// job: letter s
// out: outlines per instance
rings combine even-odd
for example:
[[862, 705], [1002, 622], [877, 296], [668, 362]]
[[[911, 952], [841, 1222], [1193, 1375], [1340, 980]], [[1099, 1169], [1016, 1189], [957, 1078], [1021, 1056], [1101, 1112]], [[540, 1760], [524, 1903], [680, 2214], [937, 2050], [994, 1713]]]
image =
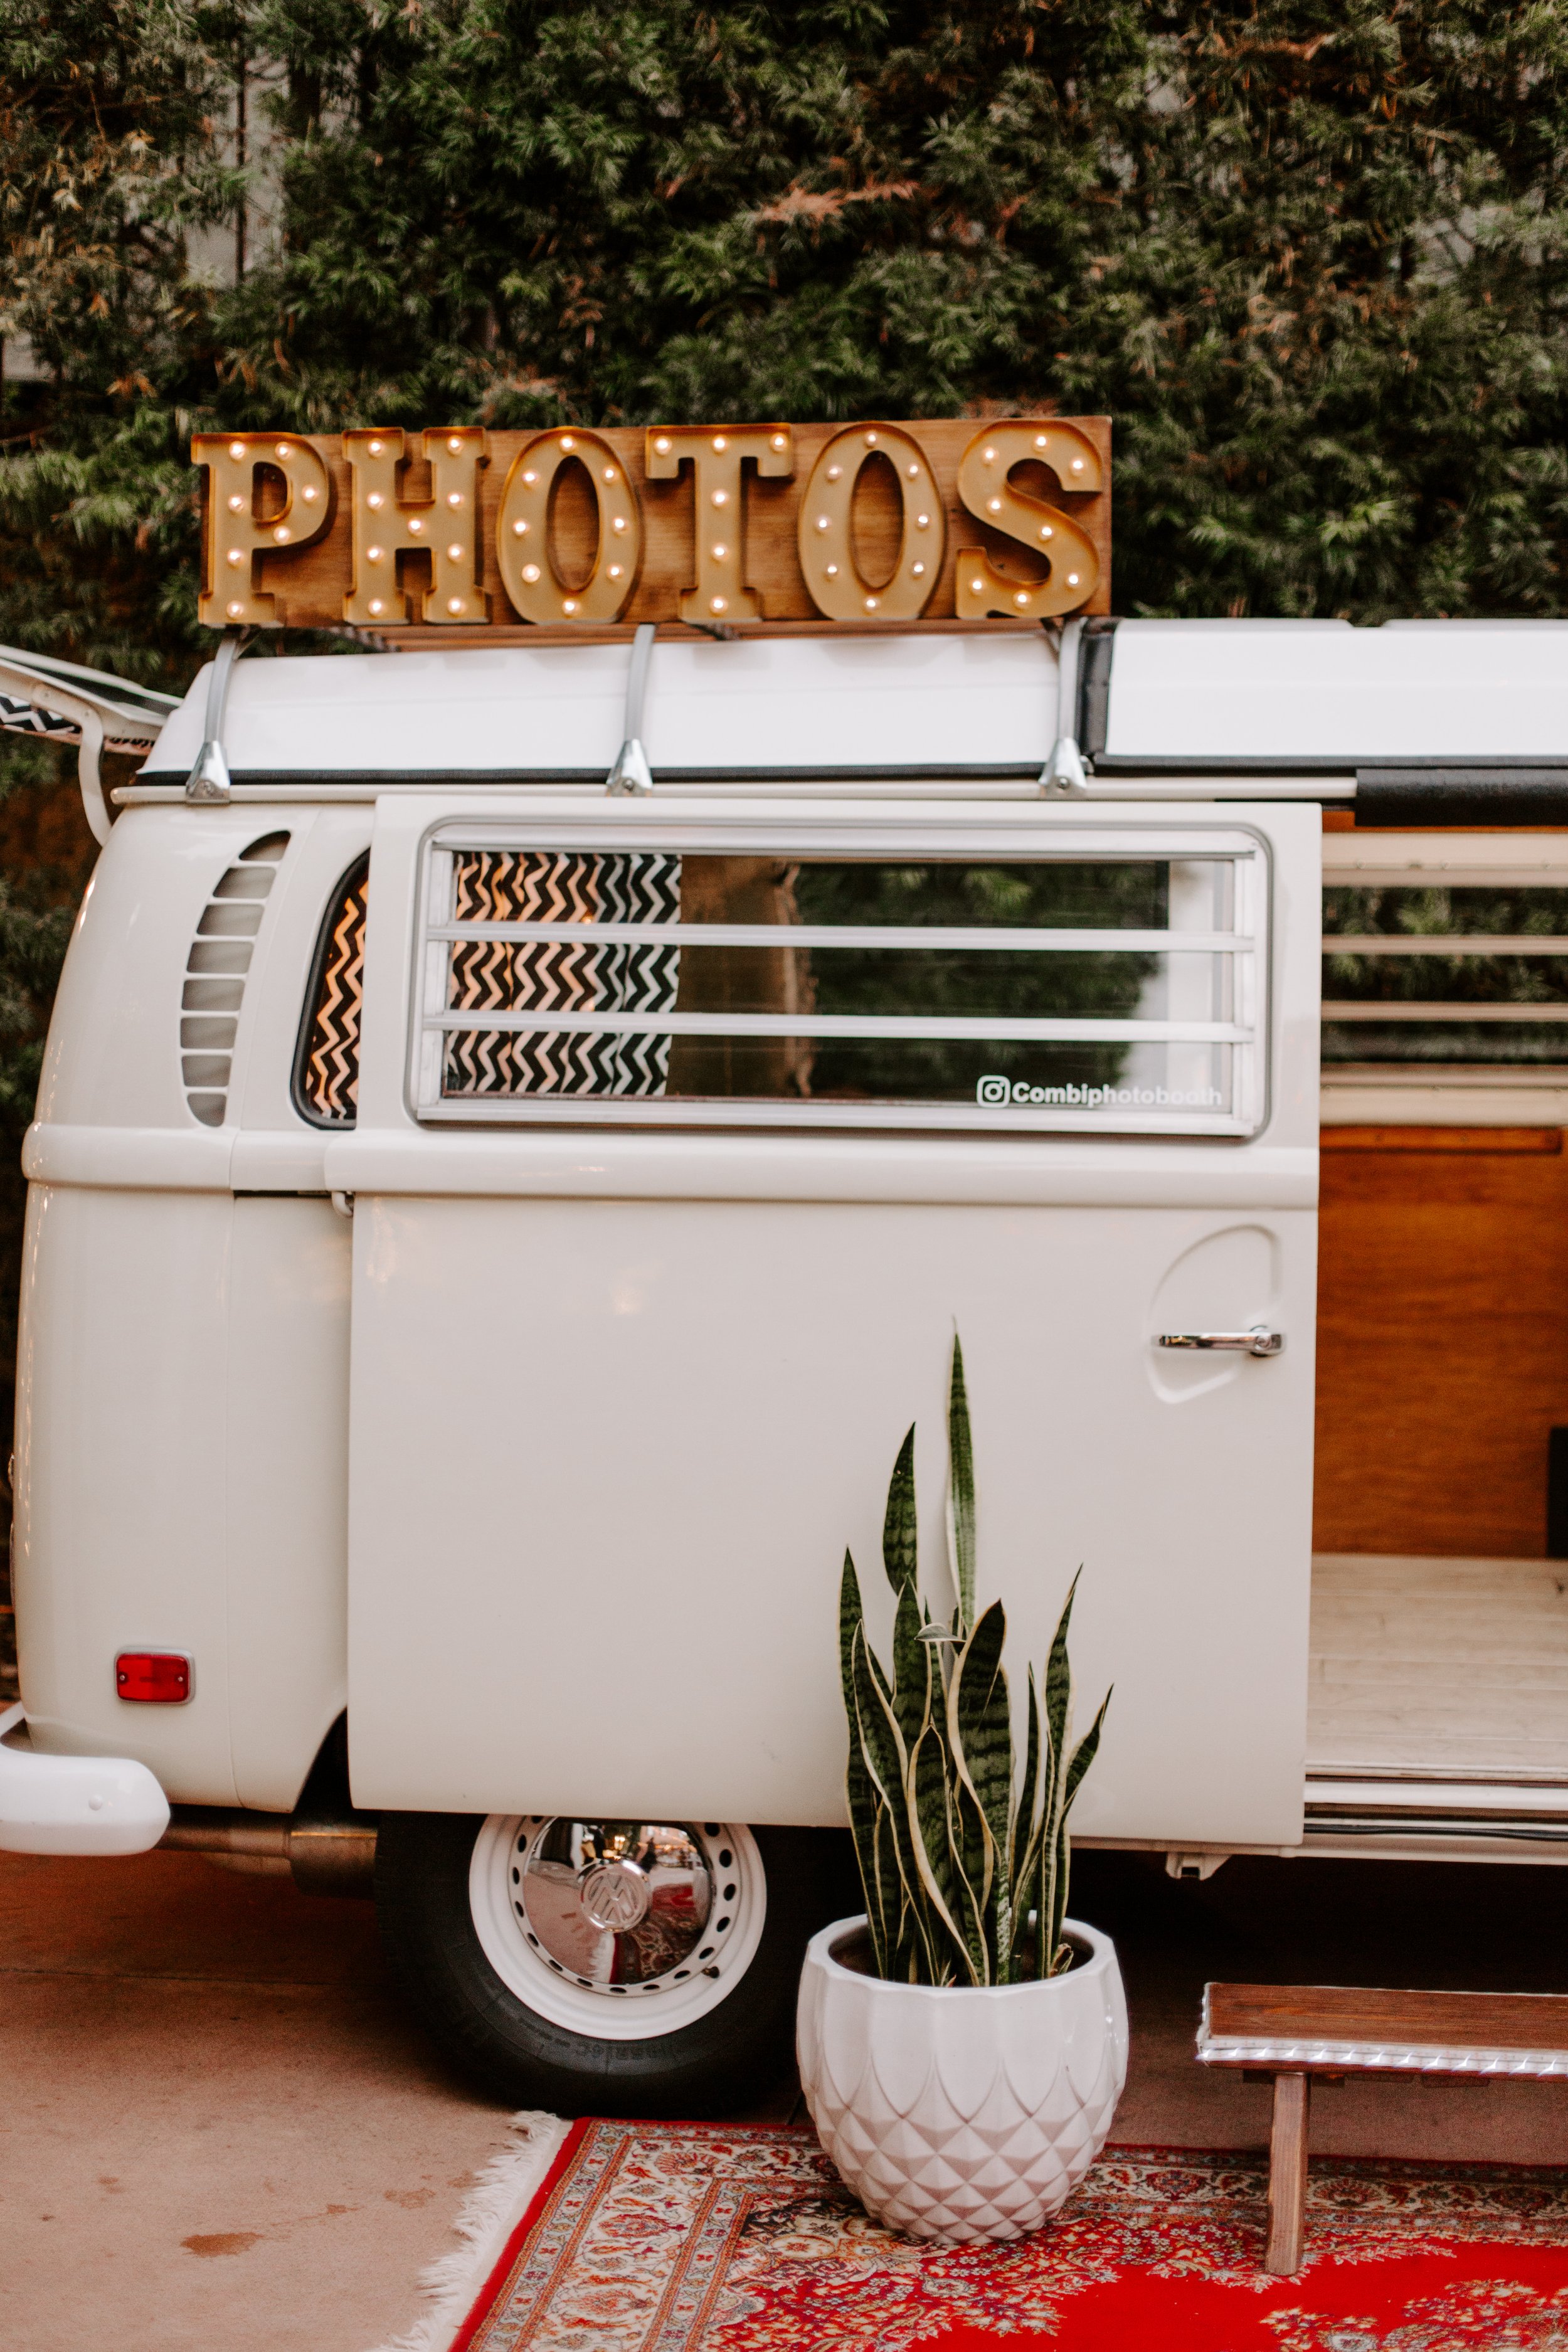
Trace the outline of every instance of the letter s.
[[998, 614], [1041, 619], [1078, 610], [1092, 597], [1100, 579], [1099, 557], [1092, 542], [1074, 518], [1010, 486], [1012, 470], [1030, 460], [1047, 466], [1068, 490], [1100, 491], [1105, 475], [1096, 447], [1076, 425], [1047, 419], [993, 424], [975, 435], [961, 460], [957, 479], [959, 500], [972, 517], [1048, 561], [1049, 577], [1034, 585], [999, 572], [981, 548], [959, 550], [955, 584], [955, 614], [964, 619]]

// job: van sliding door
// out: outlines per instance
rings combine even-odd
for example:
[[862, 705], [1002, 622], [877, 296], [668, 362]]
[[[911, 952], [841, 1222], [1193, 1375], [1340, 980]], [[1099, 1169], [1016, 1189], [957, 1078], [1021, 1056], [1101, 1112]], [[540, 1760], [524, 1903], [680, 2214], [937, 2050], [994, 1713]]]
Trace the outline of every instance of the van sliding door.
[[1073, 1658], [1086, 1706], [1115, 1684], [1103, 1752], [1074, 1817], [1080, 1833], [1152, 1842], [1282, 1844], [1300, 1836], [1310, 1560], [1317, 1142], [1318, 815], [1314, 807], [1074, 810], [1052, 805], [451, 794], [383, 800], [377, 820], [357, 1131], [329, 1143], [329, 1181], [355, 1197], [351, 1457], [350, 1721], [356, 1799], [386, 1807], [828, 1823], [843, 1819], [836, 1594], [847, 1543], [876, 1610], [885, 1482], [913, 1420], [927, 1591], [944, 1607], [943, 1398], [952, 1331], [963, 1336], [976, 1438], [981, 1595], [1005, 1600], [1015, 1687], [1039, 1659], [1079, 1564]]

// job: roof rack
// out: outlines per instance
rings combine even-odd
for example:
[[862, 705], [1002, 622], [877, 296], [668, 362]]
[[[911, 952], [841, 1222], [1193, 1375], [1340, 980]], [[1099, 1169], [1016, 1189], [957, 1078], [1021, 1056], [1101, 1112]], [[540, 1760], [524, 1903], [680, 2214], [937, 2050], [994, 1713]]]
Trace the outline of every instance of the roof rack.
[[0, 727], [79, 746], [78, 772], [85, 818], [100, 846], [108, 839], [110, 821], [102, 789], [99, 761], [103, 751], [140, 752], [155, 741], [178, 698], [94, 669], [0, 645]]

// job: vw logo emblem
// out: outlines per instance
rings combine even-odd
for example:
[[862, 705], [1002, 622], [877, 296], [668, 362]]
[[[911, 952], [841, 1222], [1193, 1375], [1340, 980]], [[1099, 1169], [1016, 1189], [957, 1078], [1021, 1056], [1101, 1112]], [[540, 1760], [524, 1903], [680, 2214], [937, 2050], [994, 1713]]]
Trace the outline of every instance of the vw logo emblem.
[[603, 1931], [620, 1934], [640, 1924], [649, 1907], [650, 1889], [647, 1876], [636, 1863], [628, 1860], [605, 1860], [591, 1865], [580, 1879], [580, 1903], [588, 1921]]

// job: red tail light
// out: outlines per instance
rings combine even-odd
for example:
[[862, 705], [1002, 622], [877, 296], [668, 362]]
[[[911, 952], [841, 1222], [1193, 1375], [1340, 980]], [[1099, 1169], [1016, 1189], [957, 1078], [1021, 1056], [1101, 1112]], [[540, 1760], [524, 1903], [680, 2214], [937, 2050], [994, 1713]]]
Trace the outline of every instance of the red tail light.
[[115, 1663], [116, 1695], [122, 1700], [145, 1703], [181, 1704], [190, 1699], [192, 1685], [192, 1664], [188, 1655], [172, 1653], [130, 1652], [119, 1654]]

